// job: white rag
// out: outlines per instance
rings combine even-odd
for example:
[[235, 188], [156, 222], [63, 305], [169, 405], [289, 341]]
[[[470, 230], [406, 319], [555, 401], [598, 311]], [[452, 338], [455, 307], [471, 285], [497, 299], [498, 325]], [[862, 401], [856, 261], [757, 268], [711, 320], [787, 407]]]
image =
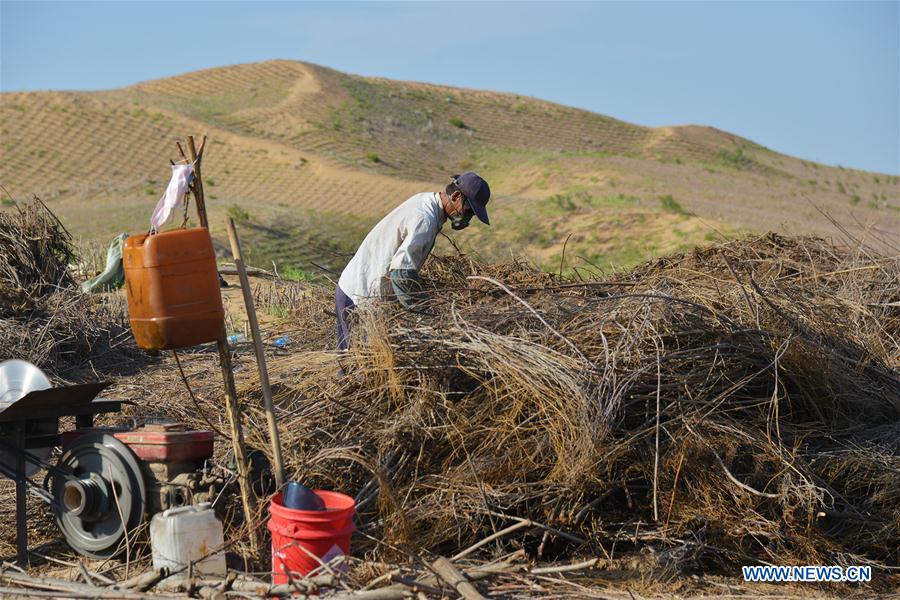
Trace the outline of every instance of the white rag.
[[172, 166], [172, 176], [165, 193], [158, 202], [151, 217], [151, 231], [158, 231], [172, 220], [175, 210], [182, 202], [192, 180], [193, 176], [191, 164], [177, 164]]

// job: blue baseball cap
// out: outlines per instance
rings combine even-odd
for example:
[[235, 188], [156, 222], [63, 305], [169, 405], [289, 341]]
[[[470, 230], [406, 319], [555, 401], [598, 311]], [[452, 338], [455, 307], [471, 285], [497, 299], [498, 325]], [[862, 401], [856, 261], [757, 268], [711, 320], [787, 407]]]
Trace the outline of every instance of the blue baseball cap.
[[480, 221], [487, 225], [490, 225], [486, 205], [490, 198], [491, 192], [488, 184], [485, 180], [475, 173], [470, 171], [453, 177], [454, 181], [461, 192], [462, 192], [473, 211]]

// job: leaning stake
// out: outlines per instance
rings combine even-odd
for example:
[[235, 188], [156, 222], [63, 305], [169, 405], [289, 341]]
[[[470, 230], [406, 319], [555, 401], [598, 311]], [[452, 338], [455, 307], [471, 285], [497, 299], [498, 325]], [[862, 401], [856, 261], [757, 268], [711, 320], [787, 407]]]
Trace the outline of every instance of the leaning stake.
[[[231, 355], [227, 345], [225, 325], [223, 320], [217, 344], [221, 368], [225, 385], [226, 412], [232, 429], [232, 440], [238, 474], [238, 479], [246, 521], [250, 528], [250, 542], [251, 550], [254, 555], [258, 553], [257, 531], [253, 523], [255, 516], [255, 503], [251, 490], [241, 420], [241, 412], [238, 403], [231, 362]], [[187, 136], [190, 161], [194, 164], [194, 181], [192, 187], [197, 211], [201, 226], [209, 228], [204, 199], [199, 156], [201, 160], [206, 140], [204, 136], [199, 155], [196, 149], [193, 136]]]
[[236, 268], [239, 278], [249, 323], [253, 338], [259, 373], [261, 386], [271, 442], [274, 465], [274, 471], [277, 487], [281, 488], [284, 482], [284, 475], [280, 441], [263, 346], [256, 313], [248, 278], [242, 256], [240, 241], [232, 218], [227, 218], [228, 234]]

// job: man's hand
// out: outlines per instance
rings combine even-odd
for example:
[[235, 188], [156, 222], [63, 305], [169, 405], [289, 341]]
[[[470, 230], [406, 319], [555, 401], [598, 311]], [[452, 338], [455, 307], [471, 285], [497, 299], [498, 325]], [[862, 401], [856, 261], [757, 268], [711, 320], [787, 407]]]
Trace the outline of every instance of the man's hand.
[[392, 289], [397, 299], [404, 308], [410, 311], [421, 314], [434, 315], [433, 311], [429, 310], [426, 306], [430, 298], [423, 286], [418, 274], [416, 270], [391, 270], [390, 275]]

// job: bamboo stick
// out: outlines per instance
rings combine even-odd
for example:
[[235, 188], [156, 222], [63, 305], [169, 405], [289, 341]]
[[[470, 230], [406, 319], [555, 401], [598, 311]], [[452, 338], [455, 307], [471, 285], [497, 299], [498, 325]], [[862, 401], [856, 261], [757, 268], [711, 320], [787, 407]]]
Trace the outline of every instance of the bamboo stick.
[[[231, 362], [231, 355], [227, 345], [225, 325], [223, 320], [217, 342], [217, 346], [225, 387], [225, 397], [226, 411], [232, 431], [232, 441], [238, 473], [238, 479], [245, 519], [250, 526], [250, 536], [249, 540], [252, 553], [257, 555], [259, 546], [257, 531], [253, 524], [255, 513], [255, 503], [250, 484], [241, 417], [241, 411], [238, 403]], [[201, 168], [202, 156], [196, 149], [193, 136], [187, 136], [187, 142], [190, 158], [194, 165], [194, 182], [192, 188], [199, 220], [202, 227], [209, 228], [202, 183]], [[206, 140], [205, 135], [201, 145], [201, 152], [204, 148]]]
[[260, 382], [268, 426], [274, 464], [274, 472], [277, 486], [280, 490], [284, 483], [284, 473], [279, 434], [262, 340], [249, 282], [242, 256], [242, 252], [239, 238], [232, 218], [227, 218], [227, 224], [228, 234], [236, 268], [238, 273], [248, 319], [253, 338], [259, 374]]

